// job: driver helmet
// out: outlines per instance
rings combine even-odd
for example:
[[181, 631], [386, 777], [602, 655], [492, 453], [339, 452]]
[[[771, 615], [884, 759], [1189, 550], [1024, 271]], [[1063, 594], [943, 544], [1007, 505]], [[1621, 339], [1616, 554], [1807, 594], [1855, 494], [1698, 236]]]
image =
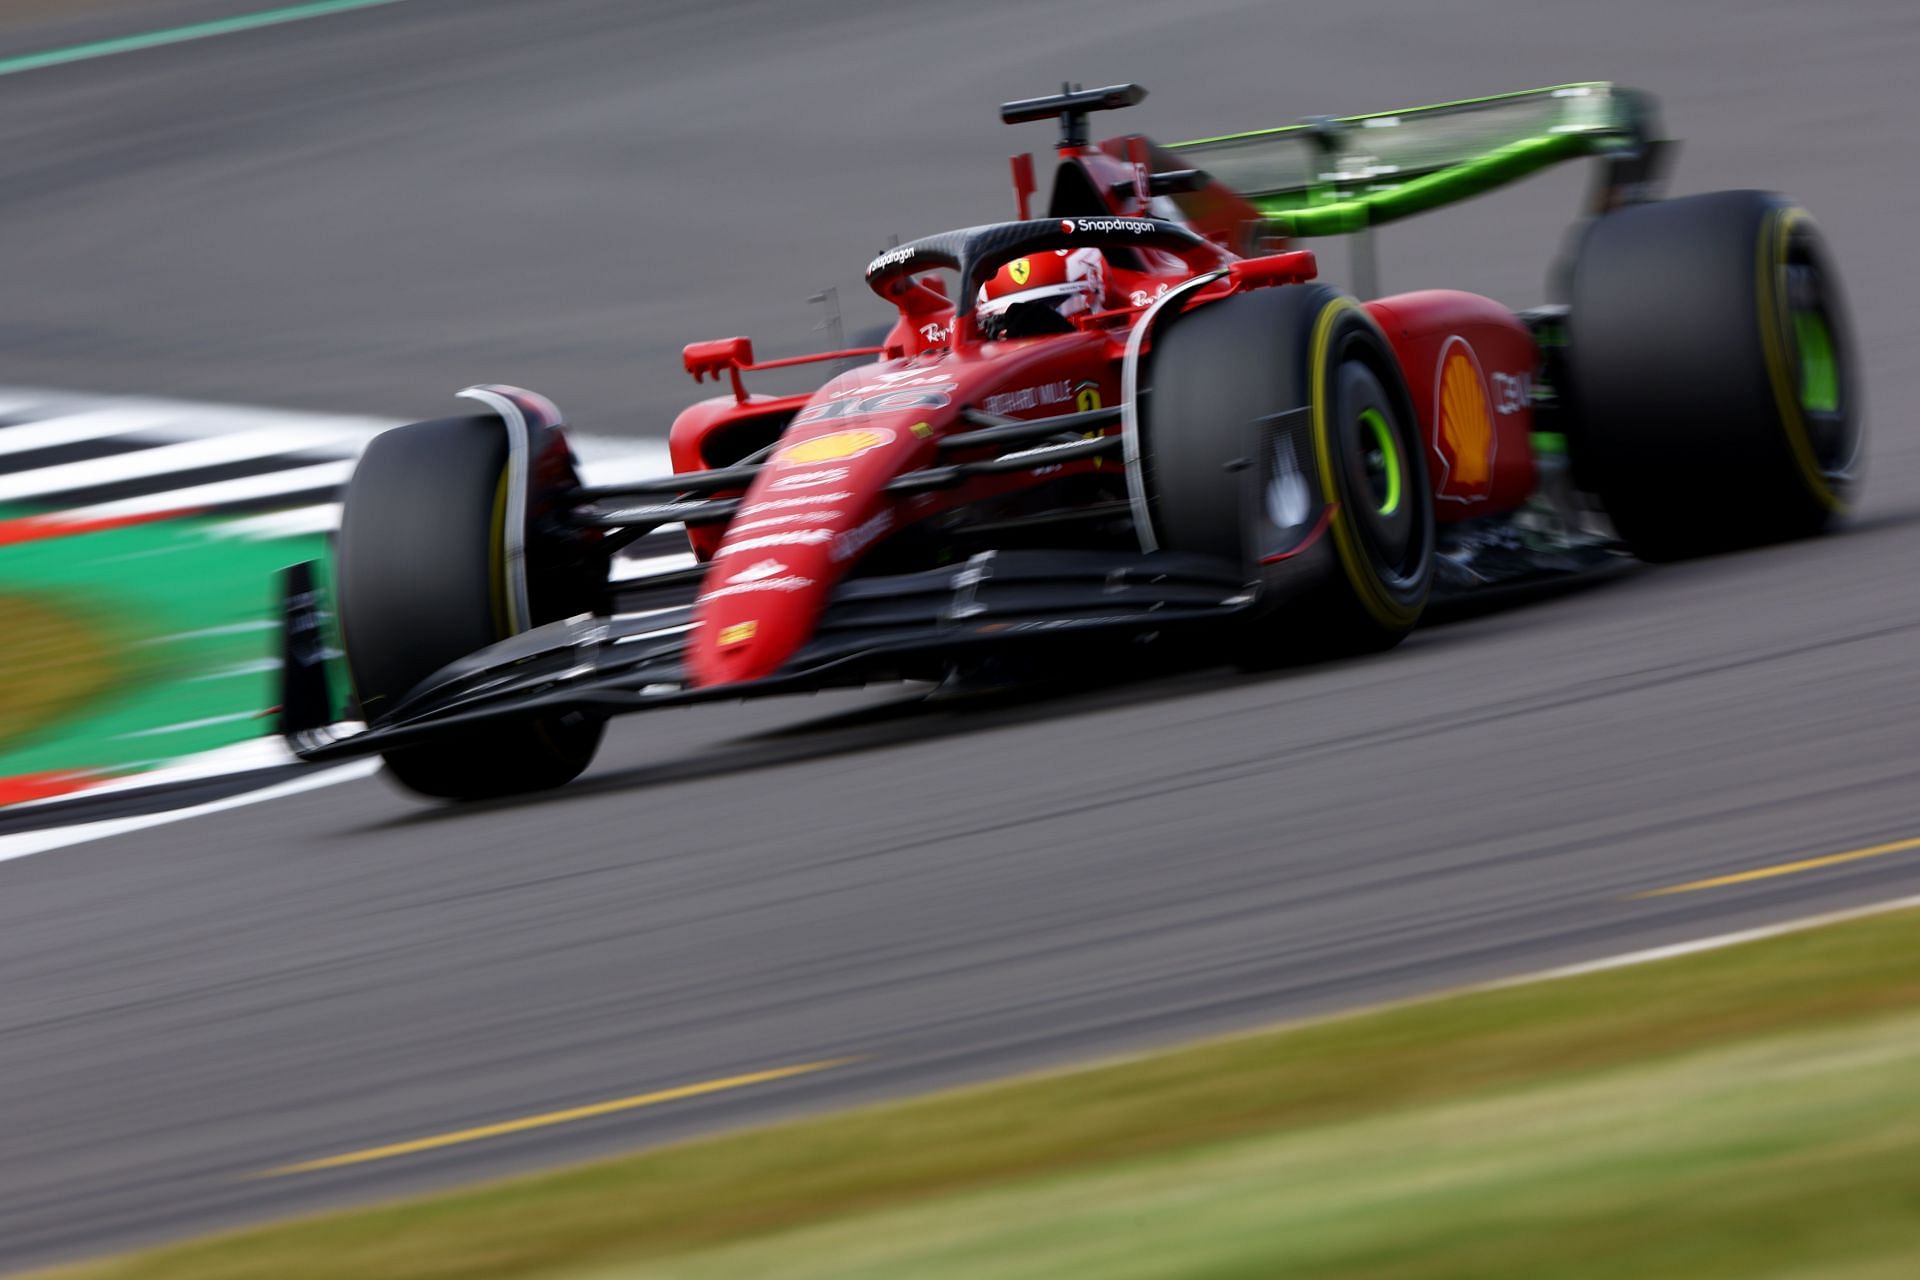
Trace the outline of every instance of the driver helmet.
[[1100, 309], [1106, 294], [1106, 265], [1103, 253], [1093, 248], [1057, 250], [1011, 260], [980, 288], [976, 304], [980, 332], [988, 339], [1016, 338], [1072, 331], [1071, 317]]

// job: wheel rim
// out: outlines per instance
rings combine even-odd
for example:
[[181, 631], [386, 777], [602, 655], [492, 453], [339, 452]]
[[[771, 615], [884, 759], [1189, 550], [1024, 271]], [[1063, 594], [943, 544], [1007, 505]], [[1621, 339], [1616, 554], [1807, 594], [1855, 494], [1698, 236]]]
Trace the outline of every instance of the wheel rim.
[[1798, 382], [1801, 406], [1809, 412], [1827, 414], [1837, 413], [1840, 407], [1839, 371], [1830, 331], [1824, 316], [1819, 311], [1795, 310], [1791, 316], [1798, 357]]
[[[1434, 534], [1432, 502], [1421, 457], [1423, 445], [1392, 349], [1367, 312], [1352, 299], [1336, 298], [1323, 303], [1311, 337], [1312, 430], [1322, 498], [1341, 573], [1359, 605], [1384, 634], [1399, 635], [1417, 621], [1431, 582]], [[1369, 486], [1364, 445], [1374, 445], [1375, 418], [1362, 422], [1369, 409], [1388, 428], [1387, 436], [1399, 449], [1381, 454], [1377, 490]], [[1387, 458], [1397, 461], [1402, 478], [1398, 502], [1388, 503]]]
[[1384, 385], [1366, 359], [1351, 347], [1334, 376], [1334, 421], [1338, 426], [1342, 497], [1370, 560], [1387, 579], [1397, 580], [1407, 575], [1409, 561], [1418, 557], [1415, 513], [1406, 486], [1408, 442]]
[[1369, 408], [1361, 412], [1359, 422], [1362, 429], [1361, 444], [1368, 488], [1374, 498], [1375, 510], [1379, 515], [1390, 516], [1398, 510], [1402, 497], [1402, 469], [1398, 443], [1391, 426], [1384, 415], [1376, 409]]
[[1803, 215], [1784, 217], [1776, 254], [1777, 317], [1784, 311], [1783, 351], [1776, 347], [1776, 390], [1783, 412], [1793, 411], [1788, 429], [1811, 485], [1829, 506], [1843, 506], [1860, 441], [1854, 403], [1853, 369], [1844, 304], [1829, 276], [1819, 242]]

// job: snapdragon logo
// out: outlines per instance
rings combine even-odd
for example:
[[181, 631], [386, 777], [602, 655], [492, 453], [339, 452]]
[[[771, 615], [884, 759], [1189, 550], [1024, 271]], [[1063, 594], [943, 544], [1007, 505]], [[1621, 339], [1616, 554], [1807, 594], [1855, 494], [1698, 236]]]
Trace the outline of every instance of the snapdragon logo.
[[1151, 219], [1107, 218], [1064, 219], [1060, 225], [1066, 234], [1124, 232], [1135, 234], [1144, 234], [1157, 230], [1157, 224]]
[[866, 273], [870, 276], [887, 268], [907, 262], [915, 255], [917, 249], [909, 245], [892, 249], [876, 257], [868, 266]]

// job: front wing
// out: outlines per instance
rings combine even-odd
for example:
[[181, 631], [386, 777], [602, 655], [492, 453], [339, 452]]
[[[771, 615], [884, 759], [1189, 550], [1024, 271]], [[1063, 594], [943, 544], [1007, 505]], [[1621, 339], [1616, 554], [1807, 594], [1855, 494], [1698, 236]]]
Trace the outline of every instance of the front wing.
[[1118, 637], [1231, 619], [1259, 607], [1259, 593], [1226, 561], [1183, 554], [1081, 551], [985, 551], [956, 566], [902, 575], [849, 579], [836, 589], [809, 642], [777, 674], [755, 681], [697, 688], [689, 685], [682, 654], [695, 625], [692, 601], [611, 617], [585, 615], [540, 626], [459, 659], [424, 680], [377, 723], [363, 727], [334, 719], [324, 613], [309, 563], [285, 572], [281, 730], [292, 751], [307, 761], [325, 761], [381, 752], [490, 720], [571, 713], [602, 716], [659, 707], [864, 684], [998, 649], [1031, 647], [1070, 638]]

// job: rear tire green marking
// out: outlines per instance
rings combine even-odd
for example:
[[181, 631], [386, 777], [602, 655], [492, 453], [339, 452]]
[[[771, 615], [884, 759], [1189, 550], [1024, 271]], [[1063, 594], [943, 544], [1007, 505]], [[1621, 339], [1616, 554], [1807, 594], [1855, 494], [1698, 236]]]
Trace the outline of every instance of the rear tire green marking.
[[1836, 413], [1840, 405], [1839, 376], [1831, 335], [1824, 317], [1815, 311], [1795, 311], [1792, 316], [1796, 347], [1799, 355], [1800, 402], [1805, 409], [1818, 413]]
[[1403, 480], [1397, 441], [1391, 426], [1382, 414], [1371, 408], [1360, 414], [1360, 421], [1370, 434], [1372, 446], [1380, 454], [1385, 493], [1380, 497], [1376, 508], [1380, 515], [1392, 515], [1398, 508], [1401, 500]]

